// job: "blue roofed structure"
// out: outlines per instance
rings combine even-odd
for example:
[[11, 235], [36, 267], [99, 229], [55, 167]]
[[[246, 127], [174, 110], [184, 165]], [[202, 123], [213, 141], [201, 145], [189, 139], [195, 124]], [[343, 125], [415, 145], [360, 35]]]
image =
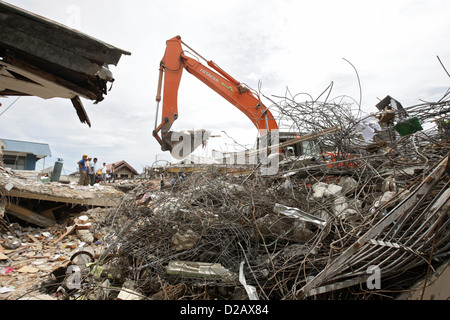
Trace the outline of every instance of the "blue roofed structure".
[[3, 143], [4, 147], [3, 151], [3, 163], [4, 167], [8, 167], [14, 170], [35, 170], [36, 166], [36, 162], [42, 159], [47, 157], [51, 157], [51, 153], [50, 148], [48, 144], [31, 142], [14, 140], [4, 139], [0, 139]]

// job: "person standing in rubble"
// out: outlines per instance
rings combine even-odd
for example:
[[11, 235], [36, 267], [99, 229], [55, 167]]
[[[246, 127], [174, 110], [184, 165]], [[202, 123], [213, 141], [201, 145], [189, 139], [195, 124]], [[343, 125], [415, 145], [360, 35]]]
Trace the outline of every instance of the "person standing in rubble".
[[165, 177], [164, 172], [161, 172], [160, 175], [160, 191], [164, 192], [164, 181]]
[[90, 162], [89, 173], [90, 184], [92, 187], [95, 183], [96, 177], [96, 164], [98, 160], [97, 158], [94, 158], [92, 162]]
[[87, 175], [86, 179], [87, 181], [85, 185], [90, 185], [90, 170], [92, 157], [88, 157], [88, 158], [85, 164], [87, 169]]
[[84, 186], [88, 184], [88, 173], [86, 163], [88, 161], [87, 157], [88, 158], [87, 154], [83, 154], [82, 159], [79, 161], [77, 163], [79, 167], [80, 178], [79, 181], [79, 185], [83, 185]]
[[[1, 139], [0, 142], [0, 166], [4, 167], [2, 166], [4, 166], [3, 161], [3, 149], [5, 149], [5, 145], [3, 141]], [[0, 105], [1, 107], [1, 103]]]
[[175, 191], [176, 190], [176, 186], [177, 180], [174, 176], [171, 181], [172, 191]]
[[114, 165], [115, 164], [111, 164], [110, 171], [110, 182], [113, 183], [115, 182], [116, 178], [115, 170]]
[[104, 161], [103, 166], [101, 170], [101, 174], [102, 180], [106, 182], [107, 169], [106, 164]]

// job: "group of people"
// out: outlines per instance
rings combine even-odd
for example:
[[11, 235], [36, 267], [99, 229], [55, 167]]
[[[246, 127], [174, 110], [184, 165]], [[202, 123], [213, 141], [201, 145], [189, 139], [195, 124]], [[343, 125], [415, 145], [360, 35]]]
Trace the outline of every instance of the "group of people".
[[89, 158], [87, 154], [83, 154], [82, 159], [76, 163], [79, 165], [79, 171], [80, 175], [79, 184], [85, 186], [89, 185], [93, 186], [94, 184], [102, 181], [107, 182], [115, 182], [115, 176], [114, 167], [112, 164], [109, 173], [105, 162], [102, 167], [98, 169], [97, 166], [98, 158], [94, 158], [90, 157]]
[[[184, 180], [181, 174], [180, 175], [179, 173], [177, 178], [172, 178], [171, 183], [171, 190], [174, 191], [179, 189], [183, 183]], [[160, 175], [160, 191], [164, 192], [165, 188], [165, 172], [161, 172]]]

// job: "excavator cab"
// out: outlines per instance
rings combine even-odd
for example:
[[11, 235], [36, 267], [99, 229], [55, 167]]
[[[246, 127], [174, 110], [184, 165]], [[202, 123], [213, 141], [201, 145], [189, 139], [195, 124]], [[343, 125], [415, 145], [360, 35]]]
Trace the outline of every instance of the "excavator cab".
[[[295, 157], [297, 158], [302, 156], [305, 157], [317, 157], [320, 153], [320, 149], [317, 144], [317, 140], [311, 139], [313, 140], [301, 141], [294, 144], [288, 146], [284, 148], [283, 152], [286, 157]], [[298, 139], [305, 135], [305, 134], [297, 132], [280, 132], [279, 134], [280, 140], [280, 144], [290, 141], [295, 141], [295, 139]]]
[[[297, 132], [277, 132], [276, 141], [272, 140], [272, 145], [280, 145], [279, 152], [284, 158], [296, 157], [294, 158], [302, 157], [314, 157], [319, 155], [320, 151], [316, 144], [315, 140], [300, 141], [295, 143], [286, 143], [288, 142], [297, 140], [301, 140], [301, 138], [304, 134]], [[258, 148], [263, 148], [267, 146], [266, 141], [269, 141], [270, 137], [267, 135], [262, 135], [258, 140]], [[274, 134], [273, 132], [269, 132], [269, 134]]]

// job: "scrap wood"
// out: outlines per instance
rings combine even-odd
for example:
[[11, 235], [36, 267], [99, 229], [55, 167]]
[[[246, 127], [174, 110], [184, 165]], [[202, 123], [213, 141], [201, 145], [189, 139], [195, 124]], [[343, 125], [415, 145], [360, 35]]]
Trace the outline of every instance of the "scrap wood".
[[56, 220], [54, 215], [54, 211], [65, 207], [68, 206], [65, 204], [63, 205], [58, 205], [54, 207], [40, 212], [41, 215], [50, 219], [54, 221]]
[[43, 216], [38, 213], [34, 212], [33, 211], [18, 205], [8, 202], [6, 206], [6, 208], [7, 212], [12, 214], [23, 220], [37, 225], [41, 227], [50, 227], [55, 225], [55, 221], [54, 221]]
[[34, 267], [26, 266], [21, 267], [18, 271], [18, 272], [23, 273], [35, 273], [39, 271], [39, 269]]
[[63, 239], [70, 234], [75, 230], [77, 226], [76, 225], [72, 225], [72, 226], [68, 228], [68, 230], [57, 239], [53, 241], [53, 245], [55, 245], [61, 241]]
[[34, 243], [35, 244], [40, 248], [42, 249], [43, 245], [41, 242], [32, 235], [28, 233], [27, 232], [27, 237], [29, 237]]

